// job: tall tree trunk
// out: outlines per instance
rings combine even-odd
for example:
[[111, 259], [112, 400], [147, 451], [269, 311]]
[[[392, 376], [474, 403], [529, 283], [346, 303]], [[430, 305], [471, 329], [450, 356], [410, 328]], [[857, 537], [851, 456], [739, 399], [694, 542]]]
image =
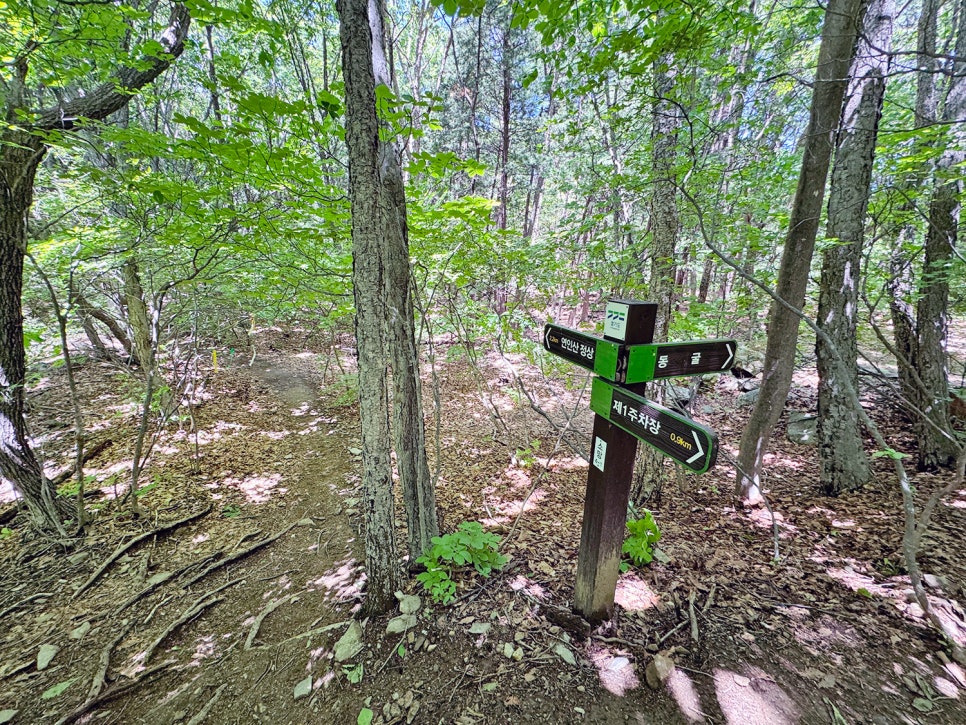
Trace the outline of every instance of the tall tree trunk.
[[[676, 293], [675, 262], [674, 258], [679, 229], [679, 218], [677, 204], [677, 177], [675, 169], [677, 161], [677, 137], [680, 121], [678, 106], [670, 97], [675, 83], [671, 69], [675, 61], [671, 54], [664, 54], [655, 63], [654, 91], [656, 96], [652, 106], [651, 161], [653, 181], [650, 215], [651, 240], [648, 300], [657, 304], [657, 310], [653, 342], [666, 342], [672, 313], [672, 304]], [[639, 446], [639, 470], [630, 496], [639, 505], [662, 487], [664, 476], [664, 456], [649, 446]], [[659, 385], [652, 385], [648, 391], [649, 397], [659, 403], [664, 402]]]
[[[835, 131], [838, 126], [863, 0], [830, 0], [826, 11], [803, 157], [776, 287], [777, 294], [785, 303], [799, 311], [803, 306], [811, 261], [822, 208]], [[755, 501], [760, 495], [760, 477], [769, 438], [783, 410], [791, 382], [798, 339], [799, 319], [797, 314], [776, 301], [771, 304], [762, 386], [751, 417], [742, 435], [738, 463], [736, 493]]]
[[57, 497], [55, 489], [46, 478], [29, 444], [24, 416], [25, 354], [23, 343], [23, 318], [21, 304], [22, 279], [25, 253], [27, 215], [32, 201], [34, 176], [46, 149], [37, 138], [29, 134], [8, 131], [3, 134], [0, 150], [0, 258], [3, 262], [3, 272], [0, 276], [0, 372], [0, 476], [10, 482], [26, 503], [33, 525], [42, 530], [64, 534], [62, 522], [75, 514], [70, 500]]
[[395, 535], [392, 481], [385, 324], [383, 307], [385, 260], [380, 241], [383, 228], [381, 202], [383, 196], [379, 174], [379, 127], [376, 113], [371, 31], [369, 20], [369, 0], [338, 0], [346, 107], [345, 130], [349, 161], [349, 193], [352, 223], [353, 269], [353, 288], [356, 311], [356, 332], [359, 384], [359, 404], [362, 433], [367, 595], [364, 609], [369, 615], [387, 611], [394, 605], [394, 594], [400, 582]]
[[[415, 319], [413, 307], [405, 187], [398, 155], [399, 151], [393, 143], [380, 141], [378, 145], [378, 169], [381, 195], [382, 245], [384, 255], [385, 313], [393, 377], [393, 423], [396, 458], [406, 512], [410, 566], [432, 546], [432, 538], [439, 535], [435, 492], [427, 461], [418, 350], [415, 339]], [[378, 84], [387, 84], [390, 74], [384, 50], [383, 20], [385, 12], [383, 0], [371, 0], [370, 21], [372, 27], [374, 80]]]
[[950, 435], [947, 346], [948, 326], [949, 281], [957, 241], [962, 185], [962, 165], [966, 158], [966, 134], [960, 126], [966, 118], [966, 1], [960, 0], [958, 11], [959, 26], [956, 47], [956, 56], [940, 119], [949, 130], [946, 146], [936, 165], [928, 214], [923, 265], [916, 308], [918, 369], [924, 388], [920, 404], [921, 413], [913, 423], [919, 444], [918, 466], [923, 470], [952, 464], [956, 456], [956, 446]]
[[842, 377], [846, 375], [854, 391], [858, 386], [856, 322], [864, 224], [869, 198], [876, 138], [888, 71], [894, 11], [894, 0], [871, 0], [865, 10], [860, 38], [850, 72], [850, 82], [838, 136], [828, 204], [827, 237], [837, 241], [824, 250], [817, 324], [827, 334], [835, 349], [831, 349], [820, 337], [816, 344], [819, 384], [817, 439], [820, 457], [820, 482], [826, 493], [835, 495], [862, 487], [870, 477], [869, 462], [864, 450], [860, 424], [850, 396], [842, 388]]

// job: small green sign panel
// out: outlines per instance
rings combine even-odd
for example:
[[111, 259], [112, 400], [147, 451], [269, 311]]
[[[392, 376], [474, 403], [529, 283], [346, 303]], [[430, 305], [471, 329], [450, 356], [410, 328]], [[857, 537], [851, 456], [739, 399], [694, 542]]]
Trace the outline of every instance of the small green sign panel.
[[717, 437], [712, 431], [696, 422], [600, 378], [592, 380], [591, 409], [597, 414], [605, 418], [643, 442], [655, 448], [695, 473], [705, 473], [715, 464], [717, 453]]

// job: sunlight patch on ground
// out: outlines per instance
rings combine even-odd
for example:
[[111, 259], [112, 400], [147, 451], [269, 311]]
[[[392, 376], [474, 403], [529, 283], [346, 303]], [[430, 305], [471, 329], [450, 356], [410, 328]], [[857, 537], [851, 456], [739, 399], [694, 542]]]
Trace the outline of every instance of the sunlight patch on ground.
[[797, 706], [777, 683], [768, 674], [756, 667], [748, 666], [745, 670], [745, 675], [722, 669], [714, 669], [714, 685], [717, 698], [728, 725], [792, 725], [799, 722], [799, 714]]
[[588, 647], [587, 653], [590, 660], [597, 668], [602, 687], [617, 696], [624, 696], [627, 692], [640, 686], [640, 682], [635, 672], [634, 667], [630, 660], [619, 651], [613, 651], [608, 648], [592, 642]]
[[[257, 476], [252, 476], [242, 479], [231, 477], [224, 479], [220, 485], [241, 491], [249, 503], [260, 504], [268, 502], [274, 494], [284, 495], [288, 489], [278, 485], [282, 482], [282, 475], [277, 473]], [[217, 488], [218, 484], [208, 484], [208, 487]]]
[[282, 430], [284, 431], [260, 431], [259, 434], [273, 440], [280, 440], [292, 434], [292, 431]]
[[706, 716], [702, 709], [700, 696], [691, 678], [679, 668], [675, 668], [669, 677], [666, 684], [685, 718], [692, 722], [700, 722], [705, 720]]
[[11, 503], [19, 499], [20, 497], [14, 489], [12, 483], [0, 477], [0, 503]]
[[320, 577], [306, 582], [306, 588], [315, 589], [324, 589], [338, 601], [361, 600], [366, 576], [360, 564], [351, 558], [336, 563], [335, 568], [331, 569]]
[[[560, 457], [553, 460], [553, 470], [557, 471], [566, 470], [584, 469], [588, 467], [588, 462], [580, 456], [575, 456], [571, 457]], [[536, 459], [547, 468], [550, 462], [549, 459]]]
[[206, 635], [198, 638], [192, 658], [188, 666], [201, 666], [204, 659], [214, 656], [216, 649], [214, 639], [214, 635]]
[[[891, 599], [898, 610], [910, 619], [924, 621], [924, 612], [912, 596], [911, 582], [908, 576], [891, 577], [883, 582], [878, 582], [872, 577], [857, 571], [850, 566], [842, 568], [827, 568], [828, 575], [856, 592], [863, 590], [870, 594]], [[961, 646], [966, 646], [966, 614], [956, 600], [935, 594], [935, 590], [928, 590], [926, 594], [931, 607], [941, 622], [946, 633]]]
[[[773, 527], [773, 517], [765, 508], [753, 508], [748, 512], [747, 517], [754, 525], [762, 529], [771, 530]], [[779, 538], [786, 538], [791, 534], [798, 532], [798, 527], [786, 522], [782, 512], [774, 511], [774, 522], [779, 527]]]
[[660, 603], [660, 598], [645, 581], [640, 578], [636, 572], [630, 571], [619, 577], [615, 593], [615, 603], [621, 606], [626, 611], [642, 611], [656, 606]]
[[524, 591], [537, 599], [542, 600], [546, 598], [546, 591], [543, 586], [537, 583], [521, 574], [517, 576], [509, 582], [510, 589], [514, 591]]

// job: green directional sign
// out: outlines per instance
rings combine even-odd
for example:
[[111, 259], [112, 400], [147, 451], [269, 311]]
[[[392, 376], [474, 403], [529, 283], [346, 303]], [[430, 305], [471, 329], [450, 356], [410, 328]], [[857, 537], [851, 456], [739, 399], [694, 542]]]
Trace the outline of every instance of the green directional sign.
[[712, 431], [696, 422], [600, 378], [595, 378], [592, 383], [591, 408], [595, 413], [605, 418], [643, 442], [657, 449], [677, 462], [696, 473], [705, 473], [715, 464], [717, 453], [717, 437]]
[[629, 385], [658, 379], [723, 371], [731, 368], [734, 364], [736, 342], [730, 339], [708, 340], [674, 343], [627, 345], [557, 325], [546, 324], [544, 336], [544, 346], [546, 350], [596, 373], [609, 380]]

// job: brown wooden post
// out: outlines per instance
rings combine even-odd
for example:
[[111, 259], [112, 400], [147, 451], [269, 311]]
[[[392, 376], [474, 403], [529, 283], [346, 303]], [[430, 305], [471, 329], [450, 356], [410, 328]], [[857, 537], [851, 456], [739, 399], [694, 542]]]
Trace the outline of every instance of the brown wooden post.
[[[609, 618], [612, 613], [626, 523], [626, 514], [637, 446], [637, 439], [599, 415], [595, 415], [591, 448], [591, 461], [589, 470], [575, 587], [574, 609], [588, 619], [598, 621]], [[647, 344], [652, 342], [657, 309], [657, 303], [613, 299], [608, 301], [605, 323], [605, 338], [624, 344]], [[640, 386], [627, 386], [632, 390]]]

